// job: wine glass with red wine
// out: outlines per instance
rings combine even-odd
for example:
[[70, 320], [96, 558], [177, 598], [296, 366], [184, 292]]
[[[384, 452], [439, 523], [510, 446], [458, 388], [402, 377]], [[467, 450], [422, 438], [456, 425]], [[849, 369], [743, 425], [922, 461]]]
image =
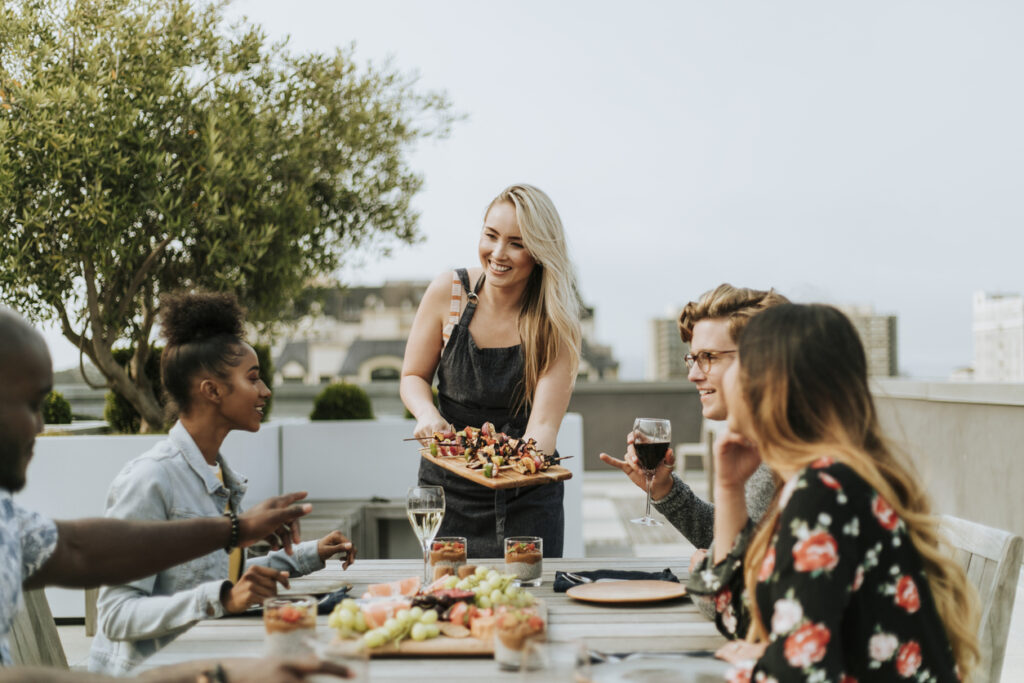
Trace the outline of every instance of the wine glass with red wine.
[[631, 520], [632, 523], [647, 526], [660, 526], [661, 522], [651, 517], [651, 489], [656, 469], [663, 461], [667, 453], [671, 439], [671, 427], [669, 419], [653, 418], [636, 418], [633, 429], [633, 447], [646, 478], [647, 484], [647, 490], [646, 511], [643, 517]]

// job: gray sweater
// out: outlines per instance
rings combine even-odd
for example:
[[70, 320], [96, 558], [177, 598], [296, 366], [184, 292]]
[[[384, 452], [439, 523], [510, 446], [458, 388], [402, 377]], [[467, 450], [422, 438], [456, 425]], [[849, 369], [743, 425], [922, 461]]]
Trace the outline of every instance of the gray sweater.
[[[714, 532], [714, 505], [700, 498], [673, 472], [673, 484], [669, 493], [663, 498], [654, 502], [655, 507], [697, 548], [709, 548], [713, 540]], [[771, 469], [762, 464], [747, 481], [745, 485], [746, 506], [749, 518], [756, 523], [764, 516], [774, 497], [776, 489]], [[700, 612], [707, 618], [712, 620], [716, 617], [713, 600], [694, 595], [694, 601]]]
[[[673, 473], [673, 484], [669, 494], [654, 503], [655, 507], [697, 548], [708, 548], [713, 540], [714, 505], [698, 497], [686, 483]], [[775, 494], [775, 486], [771, 470], [762, 463], [745, 484], [746, 506], [750, 519], [756, 522], [765, 514]]]

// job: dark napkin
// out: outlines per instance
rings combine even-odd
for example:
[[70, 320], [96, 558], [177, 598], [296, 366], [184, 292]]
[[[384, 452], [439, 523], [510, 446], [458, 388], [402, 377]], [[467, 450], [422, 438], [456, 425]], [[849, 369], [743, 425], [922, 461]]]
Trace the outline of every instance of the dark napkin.
[[[575, 575], [596, 581], [600, 579], [627, 580], [654, 580], [669, 581], [679, 583], [678, 579], [668, 567], [660, 572], [652, 572], [621, 570], [598, 570], [574, 572]], [[564, 592], [573, 586], [582, 585], [587, 582], [572, 579], [566, 576], [566, 572], [556, 571], [553, 587], [554, 592]]]
[[615, 662], [638, 658], [652, 658], [675, 659], [695, 658], [712, 659], [715, 657], [715, 650], [700, 650], [680, 652], [657, 652], [653, 653], [637, 652], [607, 653], [594, 650], [587, 650], [591, 664], [600, 664], [608, 662]]
[[[321, 615], [327, 615], [331, 613], [336, 605], [346, 598], [350, 597], [351, 585], [346, 584], [334, 592], [326, 594], [313, 594], [318, 600], [317, 614]], [[258, 616], [262, 615], [263, 611], [262, 605], [254, 605], [244, 612], [237, 614], [225, 614], [224, 617], [247, 616]]]
[[351, 585], [346, 584], [337, 590], [322, 597], [318, 602], [318, 615], [327, 615], [331, 613], [336, 605], [346, 598], [350, 597]]

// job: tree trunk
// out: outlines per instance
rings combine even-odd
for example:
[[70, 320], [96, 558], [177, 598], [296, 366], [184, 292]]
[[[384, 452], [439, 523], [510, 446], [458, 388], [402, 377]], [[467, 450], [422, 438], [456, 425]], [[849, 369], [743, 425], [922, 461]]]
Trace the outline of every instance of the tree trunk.
[[[144, 366], [140, 367], [134, 379], [129, 374], [113, 357], [112, 346], [118, 336], [103, 327], [101, 311], [101, 298], [98, 294], [95, 267], [91, 261], [85, 259], [82, 263], [82, 271], [85, 283], [87, 309], [89, 314], [88, 325], [92, 333], [90, 338], [84, 341], [84, 346], [89, 349], [91, 359], [108, 380], [109, 384], [136, 409], [141, 418], [140, 431], [145, 434], [163, 430], [164, 414], [145, 375]], [[148, 349], [148, 338], [135, 339], [135, 348], [143, 352], [135, 354], [135, 360], [144, 364], [145, 353]], [[147, 307], [145, 312], [146, 322], [143, 333], [147, 336], [152, 322], [152, 307]]]
[[[96, 365], [107, 378], [111, 386], [115, 390], [131, 404], [139, 414], [141, 418], [140, 433], [151, 433], [164, 431], [164, 411], [158, 401], [152, 388], [146, 380], [144, 372], [142, 373], [141, 382], [139, 377], [131, 378], [125, 368], [117, 364], [108, 347], [105, 354], [95, 354], [106, 356], [105, 360], [109, 359], [109, 363], [101, 361]], [[98, 346], [94, 340], [93, 346]]]

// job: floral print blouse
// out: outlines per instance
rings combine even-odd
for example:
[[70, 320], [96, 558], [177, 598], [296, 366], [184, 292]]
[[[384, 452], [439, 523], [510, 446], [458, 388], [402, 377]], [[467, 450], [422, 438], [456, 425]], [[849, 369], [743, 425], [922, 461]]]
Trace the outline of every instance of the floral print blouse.
[[[756, 600], [770, 637], [761, 659], [732, 672], [731, 681], [836, 681], [842, 683], [886, 681], [959, 681], [948, 638], [935, 608], [919, 554], [913, 546], [905, 525], [886, 501], [847, 465], [823, 457], [791, 479], [780, 493], [781, 515], [758, 575]], [[726, 559], [712, 568], [710, 556], [691, 573], [690, 591], [715, 597], [718, 630], [732, 639], [746, 636], [750, 621], [743, 580], [744, 556], [755, 527], [748, 523]]]

